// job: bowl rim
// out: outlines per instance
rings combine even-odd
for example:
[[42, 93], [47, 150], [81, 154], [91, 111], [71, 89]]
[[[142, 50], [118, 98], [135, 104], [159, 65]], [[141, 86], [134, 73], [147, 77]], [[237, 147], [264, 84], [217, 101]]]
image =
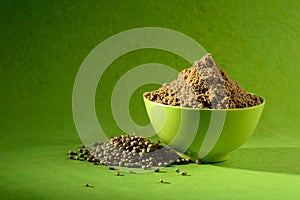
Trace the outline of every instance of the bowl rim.
[[[214, 109], [206, 108], [192, 108], [180, 106], [173, 106], [159, 103], [152, 101], [145, 97], [145, 94], [149, 92], [144, 92], [143, 95], [143, 99], [145, 103], [146, 101], [152, 104], [157, 105], [163, 107], [167, 107], [175, 109], [186, 110], [192, 110], [197, 111], [195, 110], [206, 111], [235, 111], [248, 110], [255, 109], [259, 107], [264, 107], [266, 101], [264, 97], [260, 96], [259, 97], [263, 99], [263, 102], [261, 104], [254, 106], [242, 108], [238, 108], [222, 109], [218, 109], [212, 108]], [[247, 93], [252, 94], [257, 96], [259, 96], [253, 93], [249, 92]]]

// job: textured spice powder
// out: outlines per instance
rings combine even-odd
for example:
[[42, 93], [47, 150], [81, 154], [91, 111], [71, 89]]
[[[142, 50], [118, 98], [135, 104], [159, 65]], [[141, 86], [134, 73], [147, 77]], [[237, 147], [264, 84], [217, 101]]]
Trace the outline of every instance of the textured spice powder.
[[238, 85], [238, 83], [230, 78], [225, 71], [218, 66], [214, 61], [211, 54], [207, 54], [199, 60], [195, 62], [193, 66], [180, 72], [177, 79], [169, 83], [165, 83], [162, 87], [154, 91], [145, 93], [145, 97], [150, 100], [162, 104], [174, 106], [180, 106], [194, 108], [223, 109], [243, 108], [255, 106], [260, 104], [264, 101], [262, 98], [256, 95], [248, 93]]

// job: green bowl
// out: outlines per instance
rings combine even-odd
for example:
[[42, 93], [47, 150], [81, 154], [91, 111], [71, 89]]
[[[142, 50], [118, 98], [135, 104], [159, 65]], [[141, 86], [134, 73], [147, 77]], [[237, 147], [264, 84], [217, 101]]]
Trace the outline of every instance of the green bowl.
[[165, 105], [150, 101], [143, 95], [146, 110], [153, 128], [158, 136], [164, 143], [173, 148], [184, 157], [187, 157], [193, 160], [199, 159], [203, 162], [219, 162], [227, 160], [229, 153], [245, 143], [247, 139], [251, 136], [261, 116], [265, 103], [264, 98], [262, 104], [253, 107], [236, 109], [198, 109]]

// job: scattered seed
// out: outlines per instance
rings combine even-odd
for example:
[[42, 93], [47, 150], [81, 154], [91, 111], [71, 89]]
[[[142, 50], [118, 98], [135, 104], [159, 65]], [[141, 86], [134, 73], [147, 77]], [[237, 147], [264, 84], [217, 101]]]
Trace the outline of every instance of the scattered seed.
[[179, 173], [183, 176], [187, 175], [187, 173], [183, 171]]
[[86, 149], [82, 152], [84, 155], [88, 155], [89, 153], [90, 152]]
[[85, 155], [81, 153], [77, 156], [80, 158], [83, 158], [84, 156]]
[[84, 157], [84, 160], [87, 160], [89, 157], [89, 155], [84, 155], [83, 159]]
[[81, 148], [79, 149], [78, 150], [79, 153], [83, 153], [83, 149]]
[[199, 159], [198, 159], [194, 162], [197, 164], [201, 164], [201, 160]]
[[70, 151], [72, 150], [68, 151], [68, 154], [71, 155], [76, 155], [76, 152], [74, 151]]

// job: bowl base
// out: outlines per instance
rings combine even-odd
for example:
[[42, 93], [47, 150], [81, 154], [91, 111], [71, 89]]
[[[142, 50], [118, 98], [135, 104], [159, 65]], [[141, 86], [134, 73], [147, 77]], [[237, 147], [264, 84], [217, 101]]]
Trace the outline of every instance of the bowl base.
[[228, 154], [221, 154], [217, 155], [209, 155], [201, 159], [200, 158], [201, 162], [206, 163], [214, 163], [223, 162], [227, 160], [228, 160]]
[[[228, 160], [228, 154], [218, 154], [216, 155], [209, 155], [201, 159], [200, 159], [203, 164], [204, 163], [214, 163], [223, 162], [227, 160]], [[190, 152], [189, 154], [184, 153], [184, 154], [178, 152], [178, 156], [179, 154], [182, 158], [189, 159], [193, 161], [197, 160], [198, 159], [199, 159], [199, 158], [195, 156], [191, 156]]]

